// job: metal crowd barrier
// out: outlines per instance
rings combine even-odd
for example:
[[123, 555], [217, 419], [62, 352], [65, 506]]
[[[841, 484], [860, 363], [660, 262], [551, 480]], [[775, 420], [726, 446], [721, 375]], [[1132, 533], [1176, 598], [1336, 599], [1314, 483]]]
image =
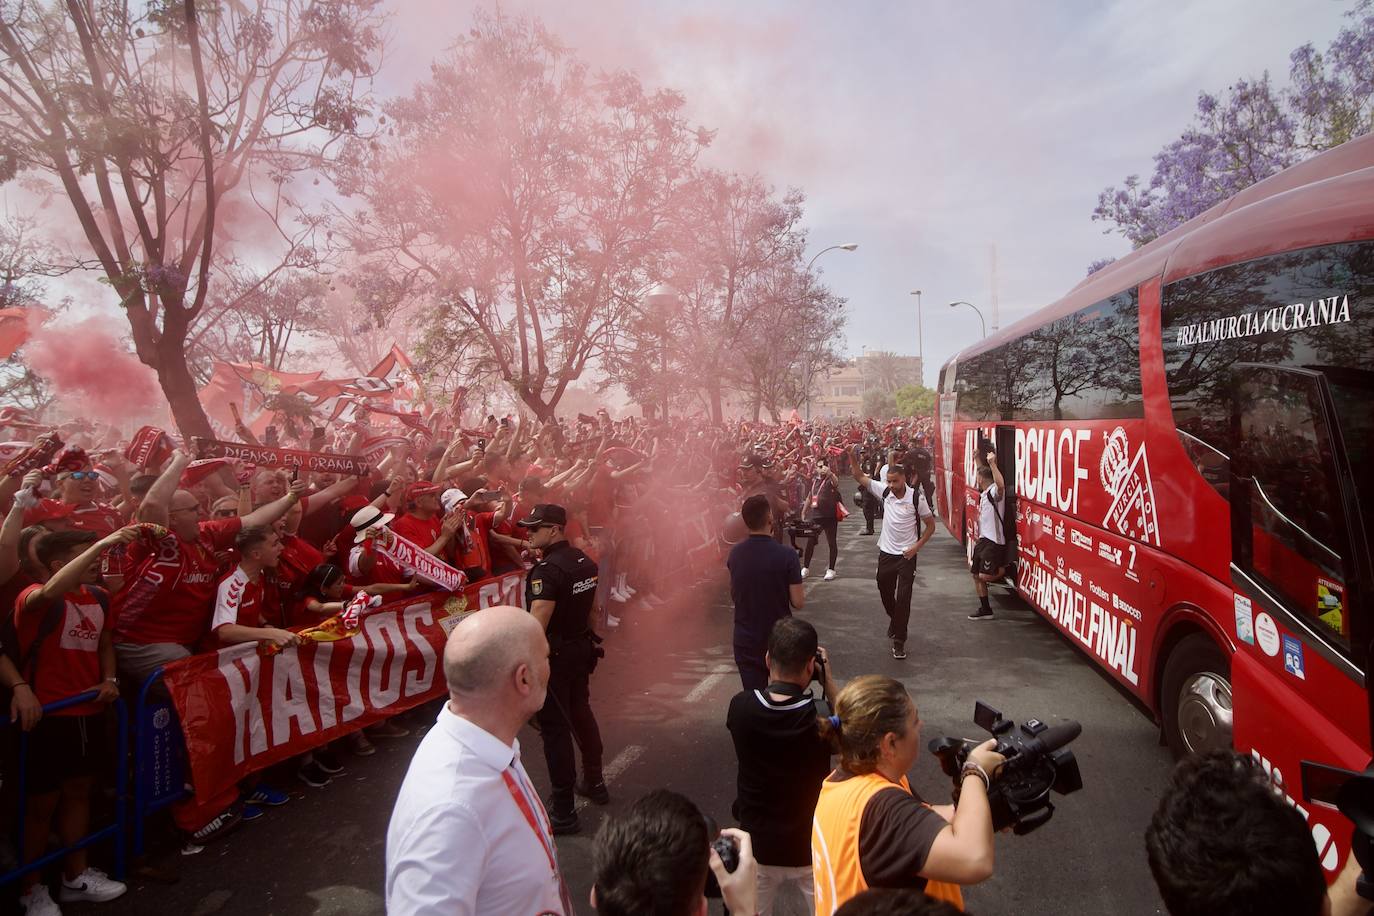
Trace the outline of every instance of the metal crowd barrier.
[[[93, 831], [70, 846], [50, 852], [31, 862], [22, 862], [15, 868], [0, 876], [0, 885], [6, 884], [25, 874], [45, 867], [72, 852], [89, 846], [108, 838], [113, 840], [115, 853], [112, 876], [122, 881], [127, 871], [128, 803], [128, 718], [124, 701], [121, 697], [113, 702], [118, 722], [115, 792], [115, 822]], [[28, 733], [21, 730], [19, 734], [17, 791], [17, 857], [22, 860], [23, 854], [28, 781]], [[90, 690], [43, 706], [43, 716], [95, 700], [98, 691]], [[12, 724], [6, 719], [0, 718], [0, 727]]]
[[132, 819], [133, 833], [132, 850], [135, 857], [143, 856], [146, 844], [145, 827], [148, 816], [192, 794], [186, 779], [187, 768], [184, 739], [174, 707], [165, 693], [150, 699], [150, 692], [161, 680], [164, 669], [158, 668], [140, 686], [134, 710], [135, 754], [135, 771]]

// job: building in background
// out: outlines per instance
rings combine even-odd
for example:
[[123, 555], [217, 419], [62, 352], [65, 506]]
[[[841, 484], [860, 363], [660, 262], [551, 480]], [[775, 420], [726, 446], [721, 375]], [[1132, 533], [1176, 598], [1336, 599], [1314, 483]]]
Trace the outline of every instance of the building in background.
[[810, 415], [817, 418], [842, 418], [862, 415], [864, 395], [873, 390], [889, 394], [904, 386], [923, 383], [922, 357], [901, 355], [885, 351], [866, 351], [863, 355], [829, 371], [818, 374], [813, 385], [810, 402]]

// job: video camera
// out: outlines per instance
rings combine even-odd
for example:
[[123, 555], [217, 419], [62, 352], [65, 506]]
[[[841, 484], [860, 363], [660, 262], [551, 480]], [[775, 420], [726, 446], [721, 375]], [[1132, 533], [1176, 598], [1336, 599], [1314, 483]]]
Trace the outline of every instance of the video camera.
[[1301, 764], [1301, 779], [1304, 801], [1321, 803], [1336, 808], [1356, 826], [1351, 841], [1351, 850], [1362, 869], [1356, 885], [1359, 896], [1366, 900], [1374, 900], [1374, 883], [1368, 876], [1374, 864], [1374, 761], [1362, 773], [1303, 760]]
[[799, 513], [790, 514], [784, 524], [784, 529], [790, 540], [791, 546], [799, 552], [803, 552], [803, 548], [797, 545], [798, 539], [816, 541], [822, 533], [822, 528], [819, 522], [807, 520]]
[[[1051, 791], [1065, 795], [1082, 789], [1082, 780], [1074, 754], [1065, 747], [1081, 734], [1081, 724], [1071, 721], [1051, 727], [1033, 718], [1019, 726], [982, 701], [976, 701], [974, 723], [997, 739], [995, 750], [1007, 759], [988, 791], [994, 830], [1012, 827], [1014, 834], [1024, 835], [1047, 823], [1055, 808], [1049, 798]], [[944, 737], [930, 740], [929, 749], [940, 761], [943, 771], [954, 780], [956, 803], [961, 781], [960, 774], [969, 754], [980, 742], [969, 739]]]

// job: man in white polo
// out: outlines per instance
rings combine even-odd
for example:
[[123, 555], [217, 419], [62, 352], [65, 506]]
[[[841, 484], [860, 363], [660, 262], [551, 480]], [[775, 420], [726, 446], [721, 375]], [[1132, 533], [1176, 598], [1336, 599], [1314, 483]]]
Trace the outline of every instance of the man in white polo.
[[905, 466], [893, 459], [887, 467], [886, 485], [871, 478], [861, 470], [857, 455], [851, 445], [850, 465], [854, 479], [883, 503], [883, 521], [878, 545], [879, 557], [876, 578], [881, 599], [889, 620], [888, 635], [892, 644], [892, 654], [895, 659], [905, 659], [912, 588], [919, 550], [928, 542], [934, 531], [934, 516], [921, 487], [907, 485]]
[[443, 668], [451, 696], [417, 749], [399, 793], [387, 833], [385, 894], [387, 913], [423, 916], [462, 914], [562, 914], [574, 914], [559, 869], [548, 816], [521, 763], [517, 732], [544, 704], [549, 674], [549, 648], [542, 626], [528, 612], [509, 606], [481, 609], [455, 627], [444, 649]]

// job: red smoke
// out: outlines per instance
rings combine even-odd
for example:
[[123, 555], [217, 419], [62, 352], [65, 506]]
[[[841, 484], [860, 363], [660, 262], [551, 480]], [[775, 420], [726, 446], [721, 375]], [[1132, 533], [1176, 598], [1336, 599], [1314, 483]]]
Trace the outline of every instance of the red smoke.
[[34, 334], [24, 351], [24, 358], [30, 368], [50, 384], [60, 404], [70, 413], [119, 425], [143, 420], [163, 412], [164, 400], [154, 373], [125, 348], [120, 339], [120, 325], [111, 317], [94, 317], [80, 322], [46, 326]]

